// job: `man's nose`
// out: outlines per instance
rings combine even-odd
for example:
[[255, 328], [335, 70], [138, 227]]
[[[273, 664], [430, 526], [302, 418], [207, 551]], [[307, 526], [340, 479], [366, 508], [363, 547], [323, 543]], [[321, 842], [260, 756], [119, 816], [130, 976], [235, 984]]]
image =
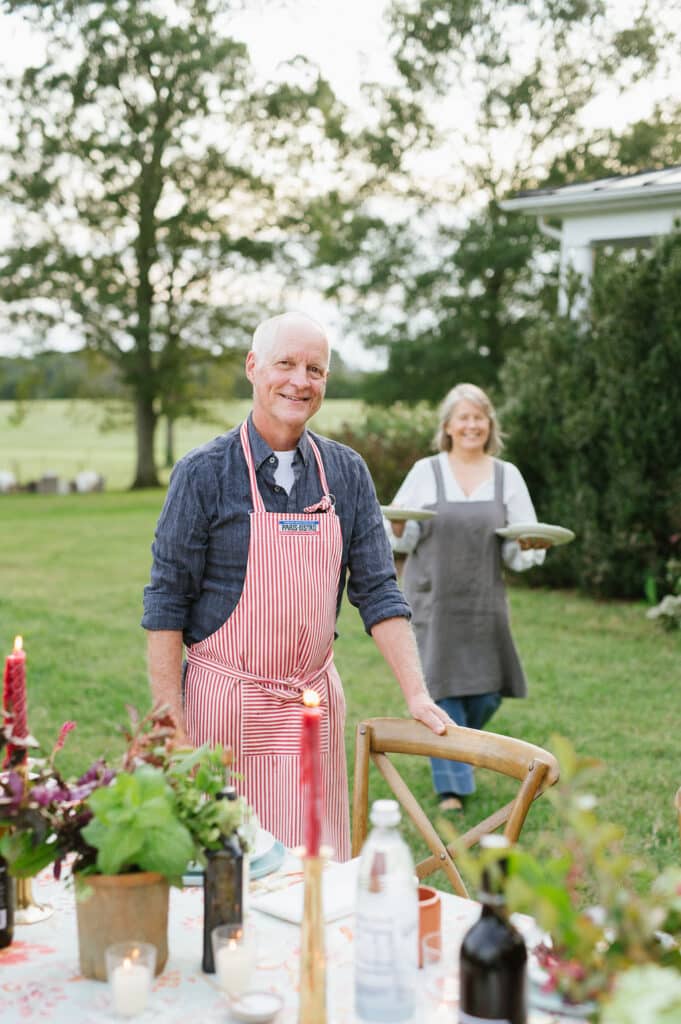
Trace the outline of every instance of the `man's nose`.
[[303, 365], [299, 364], [292, 369], [290, 376], [290, 380], [298, 387], [304, 387], [308, 384], [307, 370]]

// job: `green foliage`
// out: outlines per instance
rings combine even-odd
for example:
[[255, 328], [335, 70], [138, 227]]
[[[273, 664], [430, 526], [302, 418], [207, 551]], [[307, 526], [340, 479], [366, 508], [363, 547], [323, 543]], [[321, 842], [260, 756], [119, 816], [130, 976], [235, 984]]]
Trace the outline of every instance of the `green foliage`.
[[189, 862], [194, 849], [191, 835], [187, 826], [176, 819], [174, 794], [160, 769], [144, 765], [130, 774], [119, 774], [109, 786], [95, 791], [88, 802], [94, 816], [82, 832], [88, 843], [97, 849], [96, 867], [101, 874], [118, 874], [135, 868], [142, 871], [156, 871], [170, 878], [179, 878]]
[[[508, 857], [508, 876], [498, 875], [499, 884], [504, 886], [509, 911], [529, 914], [548, 940], [534, 948], [534, 955], [548, 977], [547, 986], [574, 1004], [594, 999], [598, 1004], [594, 1020], [616, 1020], [607, 1009], [617, 979], [636, 998], [643, 998], [626, 979], [629, 971], [647, 965], [662, 971], [661, 981], [673, 974], [681, 983], [681, 963], [677, 944], [681, 939], [681, 868], [674, 866], [658, 875], [639, 857], [626, 854], [623, 847], [624, 827], [599, 818], [596, 799], [591, 791], [596, 771], [603, 767], [592, 758], [580, 756], [566, 737], [553, 737], [551, 744], [558, 757], [561, 770], [560, 782], [545, 794], [560, 825], [556, 831], [539, 837], [530, 853], [526, 842], [510, 851], [484, 850], [475, 854], [464, 851], [459, 855], [475, 878], [499, 857]], [[666, 994], [678, 994], [678, 987], [672, 982]]]
[[397, 402], [389, 409], [375, 407], [367, 409], [363, 421], [357, 424], [346, 423], [332, 433], [334, 439], [350, 446], [360, 453], [366, 461], [372, 476], [379, 499], [385, 505], [391, 501], [407, 473], [415, 461], [428, 455], [432, 449], [432, 439], [435, 432], [435, 413], [424, 402], [413, 409]]
[[134, 487], [159, 485], [153, 439], [160, 415], [171, 421], [197, 412], [199, 368], [214, 372], [216, 353], [230, 353], [244, 343], [262, 311], [259, 301], [245, 299], [242, 281], [281, 258], [290, 277], [296, 275], [299, 252], [288, 258], [279, 225], [303, 223], [302, 206], [327, 186], [309, 181], [305, 197], [300, 178], [281, 172], [300, 168], [323, 149], [331, 166], [344, 148], [343, 110], [319, 72], [295, 62], [263, 89], [254, 82], [245, 45], [224, 35], [225, 19], [241, 10], [237, 0], [178, 0], [169, 8], [150, 0], [54, 0], [4, 0], [4, 10], [21, 14], [44, 35], [46, 57], [17, 76], [0, 78], [0, 95], [8, 123], [7, 168], [0, 195], [12, 233], [0, 260], [0, 294], [10, 323], [33, 343], [44, 344], [54, 326], [63, 325], [117, 368], [120, 385], [135, 409], [137, 454]]
[[591, 322], [585, 326], [568, 319], [547, 320], [529, 334], [526, 348], [510, 358], [502, 382], [506, 397], [501, 419], [509, 436], [508, 456], [522, 468], [540, 519], [565, 524], [576, 531], [577, 542], [552, 552], [543, 569], [543, 580], [580, 586], [592, 593], [633, 597], [642, 595], [647, 577], [661, 579], [667, 559], [675, 553], [681, 516], [681, 468], [677, 457], [681, 419], [681, 233], [664, 238], [652, 252], [638, 253], [635, 262], [624, 257], [600, 260], [594, 282]]

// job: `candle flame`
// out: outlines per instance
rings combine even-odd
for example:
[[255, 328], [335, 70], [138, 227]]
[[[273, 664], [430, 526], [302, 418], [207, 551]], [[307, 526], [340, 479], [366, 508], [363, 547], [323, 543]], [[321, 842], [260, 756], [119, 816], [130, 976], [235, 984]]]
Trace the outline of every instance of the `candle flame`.
[[21, 635], [16, 635], [14, 642], [14, 651], [17, 652], [23, 650], [23, 639]]
[[132, 963], [130, 959], [126, 957], [123, 961], [123, 965], [122, 965], [124, 970], [130, 970], [132, 967]]
[[305, 706], [313, 708], [319, 706], [320, 700], [318, 693], [312, 689], [308, 689], [303, 692], [302, 700]]

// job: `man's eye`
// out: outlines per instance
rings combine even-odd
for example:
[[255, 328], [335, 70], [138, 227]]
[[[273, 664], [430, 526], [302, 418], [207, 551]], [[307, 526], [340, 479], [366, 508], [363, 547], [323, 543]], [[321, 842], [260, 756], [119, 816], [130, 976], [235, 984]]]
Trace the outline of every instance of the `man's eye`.
[[312, 366], [308, 370], [308, 372], [311, 377], [315, 379], [321, 379], [323, 376], [323, 371], [321, 368]]

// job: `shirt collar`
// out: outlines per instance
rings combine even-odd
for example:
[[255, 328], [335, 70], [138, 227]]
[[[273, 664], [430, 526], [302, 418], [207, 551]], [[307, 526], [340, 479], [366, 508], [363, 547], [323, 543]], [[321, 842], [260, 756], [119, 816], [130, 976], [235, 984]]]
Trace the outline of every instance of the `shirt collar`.
[[[273, 450], [261, 436], [253, 424], [252, 413], [249, 413], [247, 424], [250, 444], [256, 470], [272, 455]], [[306, 429], [305, 429], [296, 447], [296, 451], [299, 452], [304, 464], [307, 464], [311, 454], [310, 440]]]

